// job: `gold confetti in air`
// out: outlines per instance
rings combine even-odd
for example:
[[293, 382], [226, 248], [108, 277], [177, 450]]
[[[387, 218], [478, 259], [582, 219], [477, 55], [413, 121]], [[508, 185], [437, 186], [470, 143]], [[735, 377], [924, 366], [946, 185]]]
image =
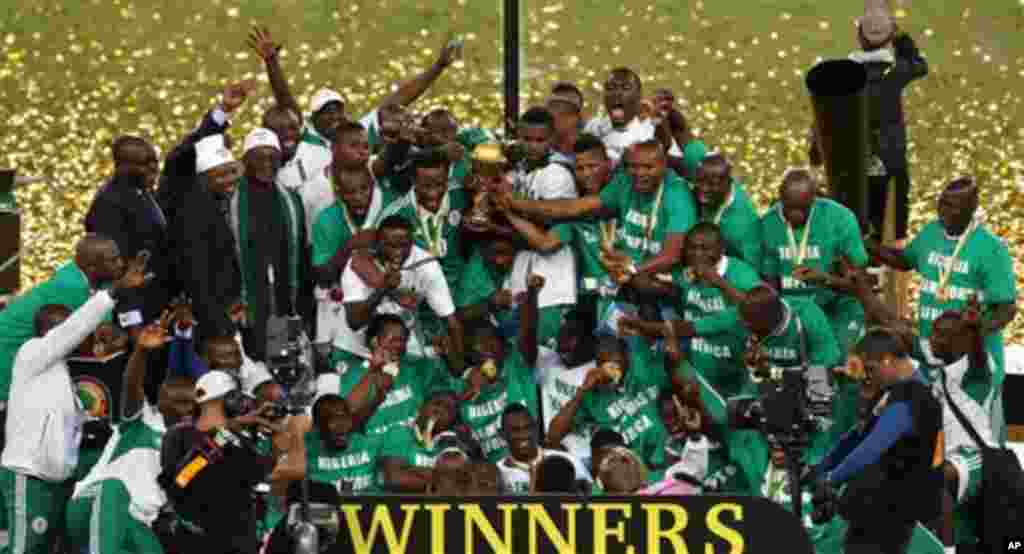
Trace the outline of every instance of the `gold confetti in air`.
[[[355, 118], [374, 108], [396, 83], [428, 68], [449, 33], [465, 37], [465, 59], [449, 69], [413, 110], [447, 105], [463, 124], [502, 128], [500, 3], [441, 0], [422, 2], [371, 0], [348, 3], [214, 0], [204, 3], [164, 3], [127, 0], [81, 2], [89, 8], [71, 9], [61, 0], [10, 3], [0, 35], [0, 165], [17, 167], [21, 174], [51, 177], [16, 192], [23, 212], [23, 289], [39, 282], [71, 257], [72, 245], [83, 235], [82, 220], [95, 192], [111, 173], [110, 140], [128, 131], [148, 136], [164, 153], [169, 152], [215, 102], [225, 81], [255, 76], [261, 89], [233, 118], [231, 132], [237, 146], [272, 101], [261, 62], [245, 45], [249, 24], [265, 23], [285, 46], [280, 59], [302, 106], [323, 85], [342, 91]], [[779, 177], [787, 167], [805, 164], [811, 112], [803, 81], [806, 70], [819, 58], [843, 57], [854, 47], [853, 10], [804, 8], [797, 1], [777, 3], [782, 9], [758, 19], [718, 3], [621, 2], [605, 9], [580, 0], [523, 2], [523, 53], [530, 72], [521, 89], [523, 108], [543, 100], [555, 80], [574, 80], [586, 94], [585, 117], [602, 112], [601, 90], [608, 69], [620, 65], [632, 66], [644, 79], [644, 89], [673, 88], [694, 132], [731, 158], [736, 172], [761, 210], [773, 202]], [[928, 57], [931, 74], [906, 89], [912, 183], [911, 233], [934, 218], [938, 190], [954, 174], [973, 173], [981, 184], [990, 228], [1008, 241], [1015, 261], [1019, 288], [1024, 291], [1024, 127], [1021, 108], [1024, 73], [1017, 17], [995, 17], [989, 5], [944, 2], [951, 6], [926, 20], [903, 5], [894, 14]], [[1009, 328], [1010, 340], [1024, 344], [1023, 317]]]

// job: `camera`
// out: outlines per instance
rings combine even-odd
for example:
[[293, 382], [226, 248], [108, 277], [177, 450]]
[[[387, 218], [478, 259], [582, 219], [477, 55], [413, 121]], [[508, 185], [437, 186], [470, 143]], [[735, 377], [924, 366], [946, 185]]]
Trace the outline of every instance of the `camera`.
[[279, 419], [289, 415], [298, 415], [304, 413], [307, 408], [311, 406], [316, 394], [316, 366], [323, 356], [323, 347], [318, 347], [315, 351], [304, 330], [301, 318], [293, 316], [287, 318], [283, 333], [276, 336], [268, 336], [268, 350], [267, 369], [278, 383], [285, 389], [285, 398], [271, 407], [271, 419]]
[[738, 397], [727, 400], [728, 425], [735, 430], [758, 430], [773, 447], [804, 447], [809, 444], [811, 435], [831, 413], [830, 400], [811, 393], [807, 373], [803, 367], [788, 369], [774, 368], [761, 372], [755, 372], [755, 377], [761, 377], [759, 397]]

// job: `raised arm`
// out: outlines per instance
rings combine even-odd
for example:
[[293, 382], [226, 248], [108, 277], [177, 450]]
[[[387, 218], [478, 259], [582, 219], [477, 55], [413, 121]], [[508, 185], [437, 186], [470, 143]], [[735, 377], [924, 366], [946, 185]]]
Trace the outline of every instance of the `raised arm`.
[[166, 328], [169, 314], [165, 312], [160, 321], [149, 325], [142, 329], [136, 341], [135, 348], [127, 363], [122, 383], [121, 418], [130, 419], [141, 411], [145, 402], [145, 393], [144, 388], [146, 373], [147, 358], [150, 352], [161, 349], [170, 340], [167, 335]]
[[459, 48], [452, 44], [447, 42], [442, 48], [439, 57], [430, 68], [408, 81], [400, 83], [395, 91], [386, 97], [380, 104], [381, 106], [395, 104], [407, 106], [416, 101], [440, 76], [457, 59]]
[[927, 75], [929, 70], [928, 64], [926, 60], [921, 54], [913, 40], [907, 33], [900, 33], [893, 39], [893, 44], [896, 60], [892, 70], [906, 84], [923, 77]]
[[248, 44], [265, 63], [268, 78], [273, 94], [278, 105], [292, 109], [301, 117], [302, 111], [292, 92], [279, 62], [279, 55], [282, 45], [273, 41], [268, 28], [255, 26], [249, 34]]
[[529, 367], [535, 367], [538, 354], [538, 347], [537, 330], [539, 319], [539, 313], [538, 302], [539, 294], [545, 283], [544, 277], [537, 274], [527, 275], [527, 296], [523, 309], [520, 313], [520, 325], [518, 341], [518, 348]]

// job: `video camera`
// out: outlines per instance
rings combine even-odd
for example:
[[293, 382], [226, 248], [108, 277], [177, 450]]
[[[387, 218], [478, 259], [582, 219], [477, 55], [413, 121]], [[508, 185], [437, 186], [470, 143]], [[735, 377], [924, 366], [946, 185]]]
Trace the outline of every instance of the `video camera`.
[[[303, 327], [302, 319], [296, 315], [285, 319], [282, 326], [284, 332], [279, 334], [268, 334], [267, 368], [276, 381], [285, 389], [285, 396], [283, 400], [274, 404], [268, 416], [272, 421], [289, 415], [301, 415], [311, 406], [316, 394], [316, 362], [321, 356], [315, 356], [313, 347]], [[317, 354], [323, 349], [317, 348]]]
[[810, 444], [810, 435], [819, 428], [821, 420], [831, 415], [830, 403], [812, 397], [808, 390], [808, 380], [804, 367], [790, 369], [772, 368], [766, 372], [755, 372], [761, 379], [759, 397], [738, 397], [729, 399], [727, 403], [728, 424], [732, 429], [760, 431], [770, 445], [785, 448], [803, 448]]

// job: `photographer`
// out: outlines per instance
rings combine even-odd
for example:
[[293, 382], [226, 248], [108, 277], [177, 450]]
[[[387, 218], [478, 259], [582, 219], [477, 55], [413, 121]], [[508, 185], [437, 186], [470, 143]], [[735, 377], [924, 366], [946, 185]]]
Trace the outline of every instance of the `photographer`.
[[282, 423], [269, 421], [265, 416], [271, 411], [268, 404], [255, 410], [240, 391], [237, 377], [222, 371], [210, 371], [201, 377], [196, 386], [196, 398], [199, 405], [199, 417], [194, 423], [173, 428], [164, 437], [161, 454], [163, 471], [160, 481], [178, 516], [180, 530], [173, 538], [175, 549], [181, 552], [242, 553], [250, 554], [257, 549], [256, 523], [259, 516], [252, 496], [256, 484], [283, 477], [287, 472], [289, 478], [301, 478], [304, 456], [294, 445], [277, 460], [256, 433], [271, 437], [274, 443], [293, 445], [294, 441], [280, 440], [288, 435]]
[[843, 484], [848, 484], [838, 504], [838, 513], [850, 524], [845, 539], [845, 553], [905, 553], [917, 521], [930, 522], [941, 513], [942, 494], [941, 449], [942, 408], [921, 373], [915, 369], [903, 339], [888, 330], [872, 330], [860, 342], [855, 352], [863, 362], [866, 375], [882, 387], [882, 393], [865, 425], [847, 433], [825, 459], [810, 473], [815, 479], [815, 521], [820, 523], [829, 520], [832, 491]]

